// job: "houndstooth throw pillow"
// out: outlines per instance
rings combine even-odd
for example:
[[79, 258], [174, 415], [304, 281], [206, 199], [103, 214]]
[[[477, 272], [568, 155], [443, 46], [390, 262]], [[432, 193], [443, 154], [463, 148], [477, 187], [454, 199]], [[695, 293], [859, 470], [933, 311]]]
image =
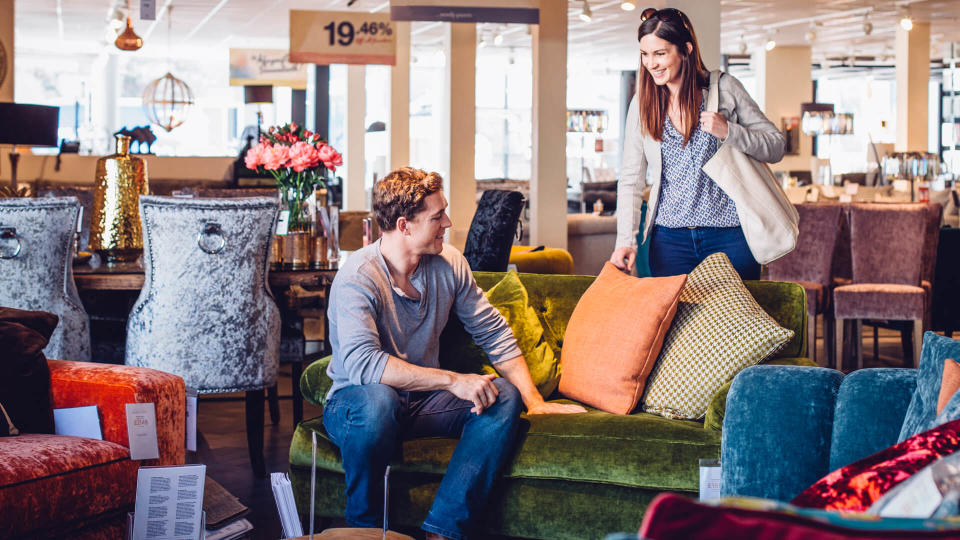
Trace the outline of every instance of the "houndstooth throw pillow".
[[677, 312], [658, 359], [649, 379], [643, 401], [643, 411], [674, 419], [698, 419], [704, 416], [710, 400], [717, 390], [744, 368], [754, 365], [779, 351], [793, 336], [793, 331], [783, 328], [758, 305], [725, 254], [717, 253], [709, 256], [692, 271], [681, 294]]

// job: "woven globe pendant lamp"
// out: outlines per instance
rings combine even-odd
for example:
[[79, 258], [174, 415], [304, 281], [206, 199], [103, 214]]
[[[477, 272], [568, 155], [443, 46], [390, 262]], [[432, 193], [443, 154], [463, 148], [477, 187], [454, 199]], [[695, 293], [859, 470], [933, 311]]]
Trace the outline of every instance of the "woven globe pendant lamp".
[[145, 89], [143, 97], [143, 106], [148, 119], [168, 132], [180, 125], [185, 121], [194, 102], [194, 97], [189, 85], [168, 72], [163, 76], [150, 83]]

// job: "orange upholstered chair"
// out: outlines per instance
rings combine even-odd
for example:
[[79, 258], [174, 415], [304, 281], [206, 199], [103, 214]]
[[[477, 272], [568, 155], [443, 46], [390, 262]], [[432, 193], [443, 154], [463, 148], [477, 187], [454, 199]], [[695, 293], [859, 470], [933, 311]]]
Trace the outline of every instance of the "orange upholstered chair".
[[[63, 537], [93, 539], [123, 538], [126, 527], [126, 511], [132, 511], [135, 499], [137, 471], [141, 465], [175, 465], [184, 463], [185, 389], [183, 378], [152, 369], [91, 363], [49, 360], [53, 408], [63, 408], [96, 405], [100, 416], [103, 440], [48, 434], [22, 434], [11, 437], [0, 437], [0, 538], [34, 538]], [[130, 461], [125, 408], [126, 403], [154, 402], [158, 429], [159, 460]]]

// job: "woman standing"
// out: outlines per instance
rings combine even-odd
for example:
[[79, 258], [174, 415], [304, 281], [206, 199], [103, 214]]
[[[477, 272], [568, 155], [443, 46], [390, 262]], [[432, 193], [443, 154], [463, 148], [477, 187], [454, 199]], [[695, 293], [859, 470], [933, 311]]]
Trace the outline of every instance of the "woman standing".
[[634, 263], [643, 192], [648, 171], [652, 180], [643, 238], [650, 241], [650, 267], [654, 277], [688, 273], [710, 254], [724, 251], [743, 279], [759, 279], [760, 266], [751, 253], [741, 228], [735, 203], [701, 168], [716, 152], [720, 143], [731, 145], [757, 160], [774, 163], [782, 159], [786, 139], [765, 116], [737, 79], [725, 73], [719, 78], [719, 113], [704, 110], [709, 83], [709, 73], [704, 65], [693, 28], [686, 15], [674, 8], [656, 10], [652, 8], [644, 11], [638, 33], [642, 67], [638, 73], [638, 93], [631, 102], [627, 115], [621, 173], [618, 185], [617, 242], [610, 261], [620, 269], [631, 271]]

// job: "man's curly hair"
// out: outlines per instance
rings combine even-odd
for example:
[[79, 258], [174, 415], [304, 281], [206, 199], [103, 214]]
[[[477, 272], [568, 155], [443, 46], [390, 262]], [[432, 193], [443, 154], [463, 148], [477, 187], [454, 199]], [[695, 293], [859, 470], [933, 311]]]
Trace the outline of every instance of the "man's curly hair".
[[429, 195], [442, 189], [442, 178], [438, 173], [425, 171], [409, 167], [402, 167], [389, 173], [374, 185], [372, 199], [373, 212], [380, 230], [385, 232], [395, 230], [399, 217], [404, 217], [409, 220], [422, 210], [424, 205], [424, 199]]

